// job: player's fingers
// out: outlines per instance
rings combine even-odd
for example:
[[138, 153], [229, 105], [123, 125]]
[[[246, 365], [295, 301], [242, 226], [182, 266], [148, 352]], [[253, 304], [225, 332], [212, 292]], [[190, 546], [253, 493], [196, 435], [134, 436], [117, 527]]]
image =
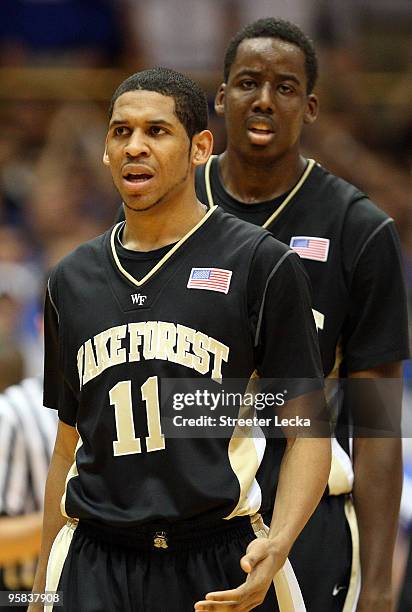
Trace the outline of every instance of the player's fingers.
[[237, 612], [241, 610], [239, 606], [238, 602], [234, 601], [208, 601], [204, 600], [196, 603], [194, 608], [195, 612], [211, 612], [215, 611], [222, 612]]
[[195, 603], [195, 612], [248, 612], [253, 609], [263, 600], [265, 592], [261, 593], [255, 589], [248, 589], [246, 582], [236, 589], [228, 591], [215, 592], [207, 594], [205, 600]]
[[239, 601], [242, 597], [242, 590], [244, 587], [243, 585], [235, 589], [231, 589], [227, 591], [216, 591], [206, 594], [204, 601], [198, 601], [195, 605], [195, 610], [199, 612], [206, 610], [209, 612], [212, 610], [219, 610], [219, 612], [224, 612], [225, 609], [231, 610], [238, 609], [233, 607], [238, 605]]
[[219, 612], [246, 612], [257, 605], [253, 603], [255, 598], [250, 596], [251, 594], [247, 592], [245, 583], [238, 588], [232, 590], [209, 593], [206, 596], [205, 600], [198, 602], [195, 605], [196, 612], [202, 612], [204, 611], [211, 612], [215, 610]]
[[246, 555], [241, 558], [240, 563], [242, 570], [247, 573], [250, 574], [252, 570], [255, 566], [258, 561], [256, 560], [255, 556], [250, 555]]
[[196, 612], [201, 612], [205, 611], [210, 612], [214, 610], [218, 610], [220, 612], [224, 612], [227, 610], [231, 612], [236, 612], [239, 610], [243, 610], [242, 604], [235, 600], [228, 600], [224, 601], [220, 600], [204, 600], [195, 604], [195, 608]]
[[234, 589], [209, 593], [205, 596], [205, 600], [209, 601], [238, 602], [242, 596], [244, 591], [244, 584]]
[[268, 544], [267, 540], [255, 540], [250, 543], [247, 549], [246, 553], [242, 558], [240, 562], [242, 568], [246, 573], [250, 573], [254, 567], [268, 556]]
[[202, 601], [196, 603], [194, 608], [195, 612], [248, 612], [254, 609], [260, 603], [257, 599], [255, 600], [249, 600], [240, 602], [232, 601]]

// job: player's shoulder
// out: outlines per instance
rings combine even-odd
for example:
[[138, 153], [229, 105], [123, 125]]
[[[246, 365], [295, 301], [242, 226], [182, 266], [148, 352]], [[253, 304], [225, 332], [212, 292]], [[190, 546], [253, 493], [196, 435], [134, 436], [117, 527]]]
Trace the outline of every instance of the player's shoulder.
[[273, 266], [284, 259], [289, 253], [293, 254], [289, 247], [277, 239], [267, 230], [261, 227], [245, 221], [225, 211], [220, 205], [215, 211], [215, 230], [213, 234], [213, 240], [215, 245], [220, 244], [222, 251], [228, 252], [229, 250], [247, 257], [249, 253], [249, 261], [253, 261], [254, 268], [260, 265], [266, 269], [269, 266]]
[[343, 178], [333, 173], [318, 163], [316, 163], [311, 174], [311, 179], [317, 186], [316, 192], [323, 191], [328, 192], [332, 192], [337, 199], [339, 206], [343, 202], [353, 202], [361, 199], [367, 197], [359, 188]]
[[249, 243], [251, 245], [259, 246], [260, 249], [269, 250], [283, 255], [284, 252], [289, 250], [287, 246], [278, 240], [267, 230], [259, 226], [240, 219], [234, 215], [225, 211], [222, 207], [218, 206], [214, 213], [216, 227], [219, 228], [219, 234], [224, 240], [227, 246], [231, 244]]
[[51, 271], [50, 278], [53, 283], [59, 278], [75, 273], [86, 272], [92, 274], [94, 268], [101, 268], [101, 255], [104, 245], [112, 230], [109, 231], [79, 245], [72, 251], [60, 260]]
[[389, 219], [388, 215], [373, 202], [367, 194], [351, 183], [343, 178], [334, 174], [323, 167], [319, 164], [316, 164], [313, 177], [319, 189], [327, 193], [333, 198], [334, 205], [337, 209], [345, 207], [345, 223], [358, 227], [375, 227]]

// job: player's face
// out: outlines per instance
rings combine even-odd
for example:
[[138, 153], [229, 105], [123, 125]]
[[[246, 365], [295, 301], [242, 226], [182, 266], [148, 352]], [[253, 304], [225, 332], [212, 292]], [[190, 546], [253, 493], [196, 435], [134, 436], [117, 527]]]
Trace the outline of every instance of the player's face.
[[216, 97], [216, 112], [225, 117], [228, 146], [238, 153], [251, 157], [257, 156], [263, 161], [275, 160], [289, 153], [298, 151], [300, 136], [304, 124], [314, 122], [317, 112], [317, 96], [307, 94], [307, 81], [304, 52], [295, 45], [274, 38], [256, 38], [243, 40], [238, 48], [235, 60], [231, 68], [228, 82], [221, 85]]
[[147, 210], [158, 204], [179, 196], [186, 186], [191, 171], [190, 156], [191, 144], [184, 127], [175, 114], [175, 103], [172, 97], [162, 95], [156, 92], [138, 90], [124, 93], [116, 100], [106, 140], [104, 163], [110, 167], [114, 183], [128, 208], [138, 211]]

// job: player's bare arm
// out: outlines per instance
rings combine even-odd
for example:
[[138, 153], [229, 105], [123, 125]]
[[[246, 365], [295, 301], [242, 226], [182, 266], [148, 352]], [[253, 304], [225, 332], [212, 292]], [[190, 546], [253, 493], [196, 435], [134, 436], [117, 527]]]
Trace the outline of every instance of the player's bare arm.
[[[329, 438], [313, 438], [297, 437], [288, 439], [280, 471], [279, 482], [268, 539], [257, 539], [249, 544], [245, 555], [239, 563], [247, 575], [245, 582], [235, 589], [207, 594], [205, 600], [197, 603], [194, 608], [198, 612], [210, 611], [229, 612], [246, 612], [253, 609], [262, 602], [275, 575], [283, 566], [294, 542], [315, 509], [325, 489], [330, 469], [331, 449]], [[307, 466], [302, 471], [302, 465]]]
[[[40, 555], [33, 588], [33, 592], [44, 592], [45, 586], [47, 562], [52, 544], [57, 534], [66, 521], [62, 515], [60, 509], [60, 503], [64, 490], [65, 482], [69, 469], [73, 463], [76, 446], [79, 438], [76, 429], [59, 421], [57, 436], [46, 483], [43, 525]], [[29, 612], [35, 612], [42, 609], [41, 605], [37, 605], [32, 604], [29, 608]]]
[[[253, 609], [263, 601], [276, 573], [282, 568], [294, 542], [312, 514], [325, 490], [330, 469], [331, 453], [328, 418], [324, 411], [325, 407], [323, 392], [318, 389], [295, 397], [276, 410], [280, 418], [298, 416], [311, 418], [311, 437], [307, 437], [309, 432], [299, 428], [283, 427], [283, 433], [287, 442], [280, 467], [279, 478], [268, 539], [251, 541], [241, 562], [241, 567], [247, 574], [245, 582], [236, 588], [225, 591], [207, 593], [203, 601], [196, 602], [195, 610], [234, 610], [241, 612]], [[262, 319], [267, 335], [270, 329], [278, 327], [271, 296], [282, 290], [284, 294], [291, 294], [296, 298], [290, 303], [279, 304], [278, 313], [280, 320], [287, 320], [287, 309], [297, 315], [295, 304], [301, 303], [302, 307], [301, 315], [310, 310], [310, 293], [306, 278], [302, 275], [299, 260], [293, 256], [287, 259], [291, 267], [285, 264], [283, 284], [281, 277], [277, 277], [278, 286], [269, 284]], [[268, 363], [263, 359], [258, 372], [264, 375], [268, 372]], [[291, 280], [295, 274], [300, 283], [294, 289]], [[299, 371], [304, 372], [305, 364], [298, 364]], [[315, 334], [314, 326], [307, 329], [309, 334]], [[278, 346], [286, 356], [286, 346]]]
[[[173, 440], [162, 427], [158, 386], [163, 379], [185, 379], [193, 370], [202, 377], [242, 379], [246, 385], [255, 370], [262, 379], [294, 379], [307, 375], [320, 389], [322, 372], [308, 284], [296, 254], [264, 231], [224, 213], [218, 206], [206, 211], [195, 196], [194, 169], [207, 161], [213, 142], [207, 127], [207, 99], [198, 86], [182, 74], [160, 68], [133, 74], [119, 86], [112, 98], [109, 127], [104, 157], [126, 208], [126, 222], [77, 248], [52, 270], [46, 304], [45, 363], [45, 405], [57, 409], [62, 420], [75, 426], [85, 444], [76, 446], [77, 471], [70, 470], [65, 489], [63, 514], [79, 520], [64, 526], [55, 541], [48, 561], [47, 588], [64, 592], [67, 610], [159, 610], [159, 583], [171, 612], [188, 610], [207, 593], [239, 585], [249, 575], [239, 610], [265, 598], [263, 611], [276, 609], [276, 590], [270, 584], [296, 536], [324, 489], [329, 466], [323, 472], [316, 463], [317, 490], [312, 488], [312, 475], [305, 479], [309, 500], [282, 530], [292, 506], [290, 492], [281, 490], [275, 518], [280, 524], [272, 539], [256, 542], [258, 513], [271, 512], [275, 478], [273, 453], [284, 450], [284, 441], [276, 447], [263, 440], [245, 439], [254, 460], [245, 459], [242, 445], [231, 444], [233, 437]], [[314, 470], [304, 442], [290, 440], [281, 477], [289, 481], [301, 461]], [[50, 503], [52, 516], [58, 516], [58, 503], [77, 440], [69, 438], [69, 450], [59, 462]], [[160, 352], [151, 354], [145, 349], [145, 331], [160, 326], [168, 333], [158, 344]], [[43, 562], [61, 522], [51, 519], [46, 528]], [[37, 590], [44, 586], [44, 562], [39, 571]], [[325, 456], [315, 441], [309, 447]], [[301, 489], [302, 481], [299, 477], [292, 490]], [[125, 562], [132, 554], [137, 563]]]
[[[236, 34], [228, 44], [224, 60], [224, 79], [215, 99], [215, 111], [226, 120], [227, 148], [219, 157], [212, 158], [206, 169], [198, 173], [198, 192], [201, 200], [221, 205], [228, 212], [271, 231], [274, 236], [298, 252], [311, 279], [324, 374], [347, 378], [349, 372], [359, 372], [358, 376], [398, 376], [385, 368], [368, 369], [408, 358], [406, 295], [403, 282], [399, 240], [393, 222], [354, 186], [328, 172], [312, 160], [302, 159], [299, 140], [303, 125], [310, 125], [317, 117], [317, 99], [313, 93], [317, 75], [316, 52], [308, 39], [281, 20], [266, 18], [252, 23]], [[299, 582], [307, 610], [341, 612], [342, 608], [356, 609], [361, 572], [354, 538], [356, 527], [352, 505], [353, 473], [346, 416], [352, 413], [352, 403], [345, 397], [339, 409], [339, 424], [343, 431], [334, 444], [334, 457], [343, 468], [347, 477], [337, 484], [332, 473], [328, 488], [308, 526], [298, 539], [291, 552], [291, 562]], [[360, 531], [363, 586], [358, 610], [390, 610], [390, 571], [400, 487], [400, 442], [395, 439], [367, 439], [362, 433], [354, 443], [356, 475], [354, 493], [356, 509], [360, 514]]]
[[[400, 437], [377, 438], [357, 437], [353, 442], [355, 477], [353, 495], [358, 521], [362, 575], [362, 586], [357, 612], [365, 612], [372, 609], [378, 612], [389, 612], [393, 609], [392, 578], [392, 559], [398, 525], [398, 517], [402, 484], [402, 446]], [[395, 420], [400, 420], [401, 406], [401, 381], [402, 373], [401, 362], [382, 365], [378, 368], [350, 374], [352, 378], [387, 379], [399, 379], [398, 393], [391, 393], [388, 411]]]

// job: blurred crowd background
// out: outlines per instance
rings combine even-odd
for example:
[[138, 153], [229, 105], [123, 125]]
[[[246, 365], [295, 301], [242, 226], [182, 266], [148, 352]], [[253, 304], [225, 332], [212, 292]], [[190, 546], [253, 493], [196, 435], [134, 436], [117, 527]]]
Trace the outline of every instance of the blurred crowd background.
[[[406, 282], [412, 304], [412, 5], [411, 0], [149, 0], [1, 0], [0, 9], [0, 390], [28, 375], [42, 372], [42, 344], [39, 330], [45, 279], [51, 266], [81, 242], [101, 233], [112, 224], [120, 201], [102, 161], [108, 101], [116, 86], [129, 74], [145, 67], [164, 65], [185, 71], [197, 80], [209, 94], [212, 129], [216, 138], [215, 153], [224, 150], [224, 126], [213, 114], [213, 96], [222, 77], [223, 52], [229, 39], [241, 26], [260, 17], [277, 16], [296, 22], [312, 37], [318, 50], [321, 76], [317, 88], [321, 103], [320, 118], [304, 135], [305, 153], [364, 190], [373, 200], [396, 220], [403, 248]], [[402, 530], [412, 520], [412, 479], [411, 440], [405, 440], [406, 465], [411, 477], [406, 483], [402, 509]], [[411, 366], [406, 364], [405, 418], [412, 414], [409, 382]], [[400, 537], [396, 569], [399, 582], [406, 545]]]

